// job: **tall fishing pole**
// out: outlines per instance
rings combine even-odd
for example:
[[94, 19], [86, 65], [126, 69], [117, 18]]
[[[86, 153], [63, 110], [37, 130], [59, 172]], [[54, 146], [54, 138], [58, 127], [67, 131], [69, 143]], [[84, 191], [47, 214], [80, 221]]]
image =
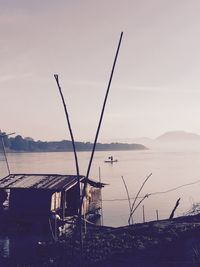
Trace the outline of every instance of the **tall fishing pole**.
[[75, 143], [73, 134], [71, 126], [68, 112], [65, 101], [62, 91], [59, 81], [59, 78], [57, 74], [54, 74], [54, 77], [56, 81], [59, 91], [62, 101], [65, 113], [68, 126], [69, 130], [72, 143], [74, 155], [75, 160], [76, 170], [78, 181], [79, 182], [80, 182], [79, 167], [78, 163], [78, 159], [76, 151]]
[[[79, 208], [81, 207], [80, 202], [81, 201], [80, 196], [80, 178], [79, 167], [78, 160], [75, 143], [73, 133], [71, 126], [68, 112], [65, 101], [62, 91], [59, 81], [59, 78], [57, 74], [54, 74], [54, 77], [56, 81], [59, 91], [62, 101], [64, 109], [67, 122], [69, 131], [70, 133], [73, 149], [75, 161], [77, 177], [78, 187], [79, 203]], [[81, 213], [79, 210], [78, 223], [80, 231], [80, 238], [81, 252], [81, 256], [82, 254], [82, 235], [81, 218]]]
[[99, 123], [98, 125], [96, 134], [90, 159], [88, 167], [87, 172], [85, 179], [84, 187], [82, 192], [82, 196], [80, 206], [80, 207], [79, 211], [81, 215], [81, 213], [83, 202], [85, 196], [87, 184], [90, 172], [91, 166], [93, 160], [94, 154], [96, 147], [97, 142], [100, 129], [103, 117], [106, 104], [110, 88], [115, 67], [119, 51], [123, 35], [123, 32], [121, 32], [121, 33], [117, 49], [115, 56], [114, 61], [112, 68], [110, 77], [106, 93], [104, 100], [103, 106], [100, 117]]

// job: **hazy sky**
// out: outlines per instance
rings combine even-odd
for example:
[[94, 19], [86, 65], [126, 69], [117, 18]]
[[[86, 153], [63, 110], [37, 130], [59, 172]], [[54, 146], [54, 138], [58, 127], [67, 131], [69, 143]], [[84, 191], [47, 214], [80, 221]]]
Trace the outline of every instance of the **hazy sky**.
[[200, 0], [81, 0], [62, 0], [58, 1], [44, 0], [29, 1], [25, 0], [0, 0], [0, 115], [0, 126], [2, 130], [9, 132], [16, 132], [24, 136], [30, 136], [37, 140], [52, 140], [69, 139], [63, 109], [53, 74], [58, 73], [70, 116], [76, 140], [93, 141], [95, 133], [120, 33], [124, 30], [124, 36], [100, 134], [100, 141], [139, 137], [144, 136], [155, 137], [168, 130], [184, 130], [200, 134]]

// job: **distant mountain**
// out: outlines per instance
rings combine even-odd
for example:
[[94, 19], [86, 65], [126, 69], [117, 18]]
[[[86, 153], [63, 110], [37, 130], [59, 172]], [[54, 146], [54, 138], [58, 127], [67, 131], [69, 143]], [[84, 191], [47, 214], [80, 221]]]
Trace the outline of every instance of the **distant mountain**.
[[200, 135], [193, 133], [191, 133], [183, 131], [170, 131], [172, 132], [167, 132], [160, 136], [155, 139], [154, 141], [165, 142], [174, 142], [191, 141], [200, 141]]
[[170, 131], [172, 132], [167, 132], [154, 139], [152, 143], [147, 146], [151, 149], [170, 151], [199, 151], [200, 149], [200, 135], [193, 133], [182, 131]]
[[141, 144], [150, 149], [160, 150], [165, 151], [200, 151], [200, 135], [194, 133], [183, 131], [170, 131], [161, 135], [154, 139], [148, 138], [147, 137], [135, 138], [118, 139], [118, 142], [119, 140], [121, 144], [125, 142], [130, 144], [133, 143], [137, 144]]

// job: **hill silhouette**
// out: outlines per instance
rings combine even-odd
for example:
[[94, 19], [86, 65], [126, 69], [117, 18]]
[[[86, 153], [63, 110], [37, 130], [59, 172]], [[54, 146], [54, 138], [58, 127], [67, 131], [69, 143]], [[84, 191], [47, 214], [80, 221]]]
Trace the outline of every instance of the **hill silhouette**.
[[176, 141], [174, 142], [187, 141], [200, 141], [200, 135], [193, 133], [182, 131], [169, 131], [171, 132], [167, 132], [160, 136], [155, 139], [155, 141], [164, 142], [171, 142]]
[[[56, 152], [73, 151], [72, 142], [68, 140], [56, 141], [39, 141], [41, 140], [36, 141], [32, 138], [28, 137], [24, 138], [20, 135], [15, 136], [17, 137], [10, 137], [10, 138], [6, 136], [4, 137], [4, 141], [5, 147], [8, 152]], [[143, 145], [139, 144], [135, 144], [121, 143], [116, 142], [114, 143], [97, 143], [96, 148], [97, 151], [107, 151], [128, 150], [143, 150], [148, 149]], [[87, 142], [75, 142], [76, 147], [77, 151], [91, 151], [93, 146], [93, 143]]]

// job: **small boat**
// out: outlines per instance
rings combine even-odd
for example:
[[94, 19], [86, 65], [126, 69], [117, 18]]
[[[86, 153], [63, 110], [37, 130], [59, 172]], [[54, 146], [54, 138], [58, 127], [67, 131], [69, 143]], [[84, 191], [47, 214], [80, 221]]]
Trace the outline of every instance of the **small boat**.
[[116, 158], [114, 161], [113, 156], [108, 157], [108, 160], [103, 161], [106, 163], [111, 163], [118, 162], [118, 160]]
[[107, 163], [111, 163], [118, 162], [118, 160], [116, 159], [114, 160], [106, 160], [103, 162]]

